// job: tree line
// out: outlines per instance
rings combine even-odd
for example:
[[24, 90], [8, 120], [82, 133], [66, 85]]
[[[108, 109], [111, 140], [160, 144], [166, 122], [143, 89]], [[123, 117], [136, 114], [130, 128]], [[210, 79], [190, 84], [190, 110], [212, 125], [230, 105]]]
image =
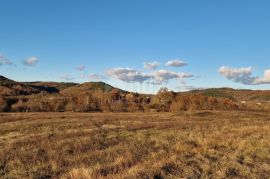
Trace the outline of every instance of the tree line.
[[143, 94], [123, 92], [119, 90], [114, 89], [109, 92], [100, 91], [88, 92], [83, 91], [69, 94], [64, 94], [58, 93], [54, 94], [42, 93], [29, 95], [13, 96], [0, 96], [0, 112], [61, 112], [67, 111], [78, 112], [90, 112], [94, 111], [107, 112], [139, 112], [137, 111], [146, 112], [172, 112], [192, 110], [236, 110], [241, 107], [237, 103], [230, 99], [224, 98], [217, 98], [195, 94], [189, 94], [177, 93], [170, 91], [166, 88], [161, 88], [156, 95], [145, 95]]

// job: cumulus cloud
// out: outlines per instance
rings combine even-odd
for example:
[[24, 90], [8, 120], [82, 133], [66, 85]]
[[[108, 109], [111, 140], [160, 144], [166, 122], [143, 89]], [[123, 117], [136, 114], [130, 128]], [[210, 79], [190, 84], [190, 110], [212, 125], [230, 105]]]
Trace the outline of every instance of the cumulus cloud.
[[270, 84], [270, 69], [268, 69], [264, 71], [264, 76], [262, 77], [256, 78], [254, 81], [255, 84]]
[[23, 61], [23, 65], [33, 67], [34, 65], [35, 67], [38, 62], [39, 62], [39, 58], [35, 57], [31, 57]]
[[175, 59], [176, 60], [171, 60], [166, 63], [166, 66], [178, 67], [182, 67], [187, 65], [187, 63], [185, 63], [185, 62], [181, 60]]
[[263, 77], [252, 76], [252, 69], [251, 67], [233, 68], [225, 66], [223, 66], [219, 68], [219, 73], [226, 78], [235, 82], [241, 83], [247, 85], [253, 85], [266, 84], [270, 84], [270, 69], [265, 70], [264, 75]]
[[5, 65], [13, 65], [13, 63], [6, 57], [2, 54], [0, 52], [0, 66]]
[[236, 77], [245, 76], [250, 76], [252, 73], [252, 68], [250, 67], [237, 68], [233, 68], [225, 66], [222, 66], [221, 68], [220, 66], [219, 73], [230, 79], [232, 79]]
[[174, 79], [178, 79], [181, 80], [185, 78], [189, 78], [194, 76], [193, 75], [188, 73], [180, 72], [176, 72], [164, 70], [158, 70], [152, 71], [148, 73], [144, 73], [134, 69], [128, 68], [115, 68], [111, 69], [106, 72], [108, 76], [118, 79], [122, 81], [130, 83], [137, 82], [141, 83], [146, 82], [149, 84], [162, 85], [160, 84], [166, 83], [170, 80]]
[[143, 73], [138, 71], [134, 69], [128, 68], [115, 68], [108, 70], [106, 73], [107, 75], [116, 79], [118, 79], [122, 81], [130, 83], [135, 82], [143, 83], [145, 81], [151, 78], [152, 78], [152, 76], [146, 73]]
[[144, 62], [143, 64], [145, 69], [155, 70], [160, 64], [159, 62], [155, 61], [151, 62]]
[[154, 80], [152, 84], [161, 84], [166, 83], [170, 80], [175, 79], [181, 79], [193, 77], [193, 75], [188, 73], [180, 72], [176, 72], [164, 70], [158, 70], [153, 72], [152, 72], [151, 76], [152, 76]]
[[83, 65], [78, 65], [80, 66], [76, 67], [76, 70], [80, 71], [84, 71], [85, 70], [85, 66]]

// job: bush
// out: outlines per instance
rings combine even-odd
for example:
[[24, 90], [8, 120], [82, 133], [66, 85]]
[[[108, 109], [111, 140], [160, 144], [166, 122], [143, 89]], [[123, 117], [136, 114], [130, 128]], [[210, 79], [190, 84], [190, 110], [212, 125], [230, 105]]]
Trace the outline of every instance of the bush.
[[11, 107], [12, 112], [26, 112], [27, 110], [27, 104], [25, 102], [24, 103], [22, 99], [19, 99], [17, 103], [13, 104]]

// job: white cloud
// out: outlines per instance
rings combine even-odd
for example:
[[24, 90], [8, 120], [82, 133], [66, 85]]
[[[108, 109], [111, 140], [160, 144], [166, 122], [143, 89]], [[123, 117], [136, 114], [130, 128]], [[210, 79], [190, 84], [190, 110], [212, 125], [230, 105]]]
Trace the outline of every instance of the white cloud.
[[253, 85], [266, 84], [270, 84], [270, 69], [265, 70], [264, 75], [263, 77], [252, 76], [252, 69], [251, 67], [233, 68], [225, 66], [223, 66], [219, 68], [219, 73], [223, 76], [230, 80], [247, 85]]
[[157, 62], [158, 61], [155, 61], [151, 62], [144, 62], [143, 64], [145, 69], [155, 70], [161, 63]]
[[153, 77], [154, 81], [153, 85], [154, 84], [161, 84], [166, 83], [170, 80], [175, 79], [181, 79], [193, 77], [193, 75], [188, 73], [180, 72], [176, 72], [164, 70], [159, 70], [152, 72], [151, 76]]
[[0, 66], [5, 65], [13, 65], [13, 63], [6, 57], [2, 54], [0, 52]]
[[219, 73], [228, 78], [231, 79], [242, 76], [248, 76], [252, 74], [252, 68], [250, 67], [234, 68], [229, 67], [225, 66], [222, 66], [221, 68], [220, 66]]
[[255, 84], [270, 84], [270, 69], [268, 69], [264, 71], [264, 76], [262, 77], [256, 78], [254, 81]]
[[81, 66], [76, 67], [76, 70], [81, 71], [85, 70], [85, 66], [83, 65], [79, 65]]
[[162, 85], [160, 84], [166, 83], [170, 80], [174, 79], [178, 79], [181, 80], [181, 79], [193, 77], [193, 75], [188, 73], [180, 72], [176, 72], [164, 70], [158, 70], [152, 71], [148, 73], [144, 73], [134, 69], [128, 68], [114, 68], [107, 71], [107, 75], [114, 78], [118, 79], [122, 81], [130, 83], [137, 82], [141, 83], [146, 82], [149, 84]]
[[182, 67], [187, 65], [187, 63], [185, 63], [185, 62], [181, 60], [175, 59], [176, 60], [171, 60], [166, 63], [166, 66], [178, 67]]
[[29, 58], [24, 61], [23, 62], [24, 65], [27, 66], [33, 67], [34, 66], [39, 62], [39, 58], [35, 57], [31, 57]]
[[106, 73], [107, 75], [116, 79], [118, 79], [122, 81], [130, 83], [137, 82], [142, 83], [147, 80], [151, 78], [152, 78], [152, 76], [146, 73], [143, 73], [138, 71], [134, 69], [128, 68], [115, 68], [108, 70]]

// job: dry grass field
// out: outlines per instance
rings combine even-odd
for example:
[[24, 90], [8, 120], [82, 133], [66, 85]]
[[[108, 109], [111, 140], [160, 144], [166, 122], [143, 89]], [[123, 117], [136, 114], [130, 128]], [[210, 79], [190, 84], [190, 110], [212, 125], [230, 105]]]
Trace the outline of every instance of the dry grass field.
[[226, 112], [196, 111], [198, 112], [168, 113], [0, 113], [0, 178], [60, 178], [64, 179], [79, 178], [154, 178], [158, 179], [163, 178], [270, 178], [270, 114], [257, 112]]

